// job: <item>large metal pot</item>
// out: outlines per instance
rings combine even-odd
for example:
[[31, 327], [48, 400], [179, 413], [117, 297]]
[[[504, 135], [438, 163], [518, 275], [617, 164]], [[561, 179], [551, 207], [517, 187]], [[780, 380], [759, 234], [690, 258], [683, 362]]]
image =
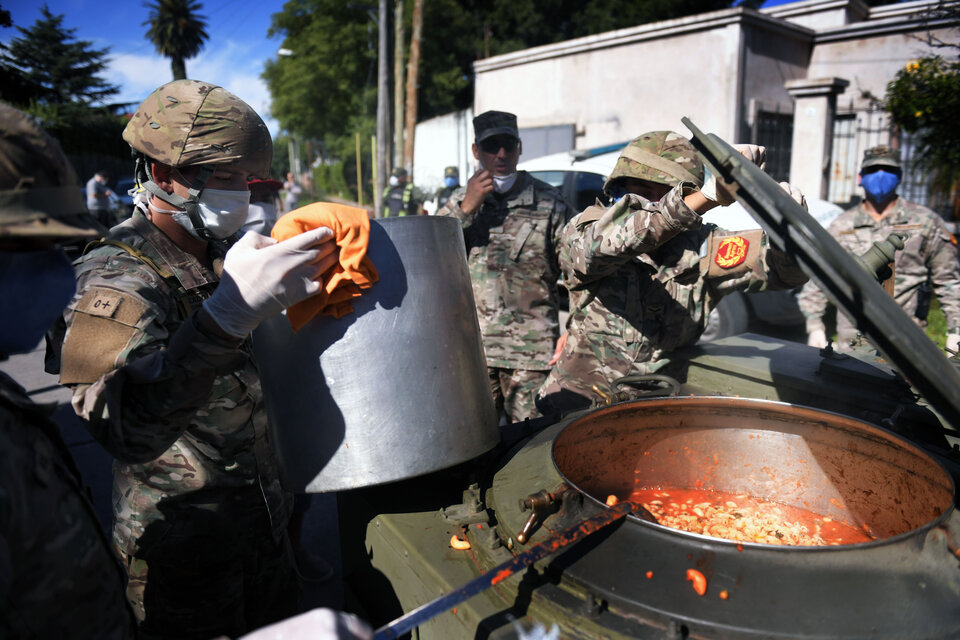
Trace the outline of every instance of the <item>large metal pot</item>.
[[353, 303], [354, 312], [343, 317], [317, 316], [295, 334], [283, 315], [267, 321], [254, 333], [253, 341], [284, 486], [292, 491], [325, 492], [382, 484], [442, 469], [478, 456], [499, 442], [497, 419], [491, 397], [460, 222], [452, 218], [408, 217], [372, 220], [368, 253], [379, 273], [379, 282]]
[[803, 407], [743, 399], [690, 398], [639, 405], [643, 410], [624, 408], [596, 412], [571, 423], [557, 438], [553, 452], [558, 469], [580, 489], [601, 499], [612, 493], [625, 498], [636, 488], [703, 488], [750, 496], [816, 512], [858, 528], [865, 527], [881, 538], [907, 533], [942, 517], [952, 505], [953, 489], [949, 475], [925, 453], [897, 436], [856, 419]]
[[[517, 550], [516, 536], [534, 512], [522, 507], [539, 491], [557, 492], [566, 483], [582, 490], [564, 491], [556, 513], [538, 522], [527, 544], [534, 544], [601, 509], [607, 494], [629, 495], [636, 486], [703, 487], [747, 493], [870, 526], [881, 538], [869, 543], [821, 547], [741, 543], [667, 528], [631, 516], [615, 531], [595, 537], [556, 559], [545, 574], [560, 584], [542, 586], [530, 612], [539, 619], [559, 621], [564, 632], [598, 624], [602, 629], [581, 633], [582, 637], [695, 638], [960, 638], [960, 516], [952, 503], [954, 488], [950, 477], [932, 458], [908, 442], [878, 427], [843, 416], [787, 404], [737, 398], [690, 397], [655, 399], [619, 404], [569, 418], [539, 433], [498, 470], [486, 500], [495, 507], [498, 531]], [[687, 569], [699, 570], [709, 582], [705, 595], [697, 594], [686, 579]], [[589, 619], [570, 615], [569, 593], [588, 603]]]

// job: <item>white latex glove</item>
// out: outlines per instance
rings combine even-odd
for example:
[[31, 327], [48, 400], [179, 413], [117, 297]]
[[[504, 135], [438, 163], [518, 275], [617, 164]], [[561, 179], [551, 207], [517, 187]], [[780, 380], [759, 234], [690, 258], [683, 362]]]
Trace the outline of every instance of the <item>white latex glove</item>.
[[[700, 192], [708, 199], [715, 202], [721, 206], [727, 206], [733, 203], [734, 199], [723, 181], [718, 182], [717, 177], [711, 172], [709, 177]], [[766, 150], [764, 146], [748, 144], [733, 145], [739, 153], [759, 167], [763, 171], [765, 168], [765, 156]]]
[[246, 233], [226, 254], [220, 283], [212, 296], [203, 303], [204, 309], [224, 332], [237, 337], [245, 337], [264, 320], [320, 291], [322, 285], [316, 280], [338, 260], [332, 229], [320, 227], [280, 242], [253, 232]]
[[367, 624], [355, 615], [328, 609], [317, 608], [260, 629], [243, 636], [238, 640], [372, 640], [373, 632]]
[[804, 196], [798, 188], [787, 182], [780, 182], [779, 184], [781, 188], [789, 194], [793, 200], [797, 202], [805, 211], [808, 211], [808, 206]]
[[946, 342], [945, 346], [947, 351], [950, 352], [957, 353], [960, 349], [960, 334], [956, 333], [948, 333], [946, 337]]
[[808, 346], [815, 347], [821, 349], [826, 348], [828, 344], [825, 331], [821, 329], [810, 331], [807, 341]]

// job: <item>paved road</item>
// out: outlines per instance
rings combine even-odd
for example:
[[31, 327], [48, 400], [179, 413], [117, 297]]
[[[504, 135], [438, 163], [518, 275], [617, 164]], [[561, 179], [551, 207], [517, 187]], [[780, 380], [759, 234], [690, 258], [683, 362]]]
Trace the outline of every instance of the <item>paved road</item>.
[[[25, 388], [33, 400], [38, 403], [56, 404], [54, 417], [93, 497], [96, 512], [104, 529], [109, 531], [111, 519], [112, 458], [89, 434], [70, 406], [70, 392], [57, 384], [57, 379], [43, 371], [43, 349], [41, 345], [31, 353], [13, 356], [0, 363], [0, 369], [9, 375]], [[304, 546], [311, 552], [319, 556], [336, 568], [336, 577], [319, 584], [305, 581], [304, 608], [322, 606], [343, 609], [343, 596], [336, 501], [335, 494], [318, 494], [313, 496], [305, 518], [303, 533]]]

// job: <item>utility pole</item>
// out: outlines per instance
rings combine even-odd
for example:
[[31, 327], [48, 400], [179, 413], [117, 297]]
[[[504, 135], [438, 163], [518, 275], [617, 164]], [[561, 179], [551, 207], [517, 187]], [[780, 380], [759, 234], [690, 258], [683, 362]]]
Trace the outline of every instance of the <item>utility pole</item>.
[[375, 188], [374, 194], [376, 217], [382, 217], [383, 209], [382, 198], [386, 177], [389, 173], [389, 103], [388, 36], [389, 21], [388, 14], [388, 0], [379, 0], [378, 39], [378, 90], [377, 113], [377, 168]]
[[417, 92], [418, 76], [423, 17], [423, 0], [414, 0], [413, 19], [409, 61], [407, 72], [406, 99], [406, 135], [404, 143], [404, 164], [412, 178], [414, 155], [415, 129], [418, 111]]
[[404, 95], [404, 78], [403, 71], [404, 49], [404, 0], [395, 0], [394, 21], [394, 141], [393, 167], [403, 166], [404, 138], [404, 107], [403, 103]]

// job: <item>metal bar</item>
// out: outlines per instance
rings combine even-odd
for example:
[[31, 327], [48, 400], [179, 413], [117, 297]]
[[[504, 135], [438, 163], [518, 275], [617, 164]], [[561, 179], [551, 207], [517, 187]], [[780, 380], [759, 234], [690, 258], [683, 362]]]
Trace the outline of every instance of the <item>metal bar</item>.
[[630, 514], [634, 505], [628, 501], [624, 501], [576, 524], [508, 561], [501, 564], [462, 586], [396, 619], [375, 631], [374, 640], [384, 640], [396, 638], [488, 588], [512, 576], [534, 563], [566, 547], [583, 539]]

